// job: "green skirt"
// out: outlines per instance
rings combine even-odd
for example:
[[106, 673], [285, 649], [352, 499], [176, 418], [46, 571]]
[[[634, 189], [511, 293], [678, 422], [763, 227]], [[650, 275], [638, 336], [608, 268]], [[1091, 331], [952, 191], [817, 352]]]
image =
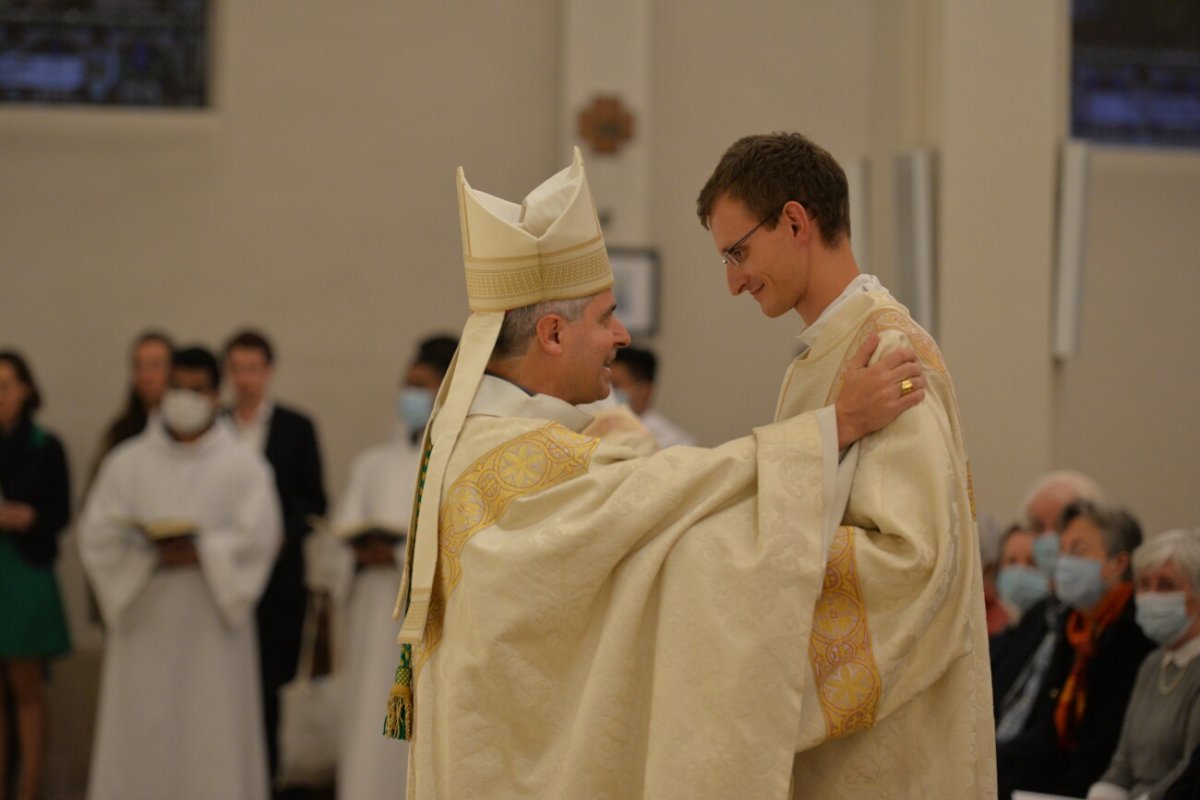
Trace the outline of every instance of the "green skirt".
[[20, 555], [12, 543], [10, 534], [0, 532], [0, 659], [17, 658], [42, 658], [60, 655], [70, 651], [70, 638], [53, 568], [30, 566]]

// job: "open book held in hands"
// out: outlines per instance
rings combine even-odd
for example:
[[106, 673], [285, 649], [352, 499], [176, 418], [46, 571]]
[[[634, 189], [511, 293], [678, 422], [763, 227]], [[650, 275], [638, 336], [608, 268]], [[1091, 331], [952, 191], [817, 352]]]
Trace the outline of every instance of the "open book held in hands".
[[337, 538], [353, 544], [370, 539], [381, 539], [393, 544], [405, 538], [406, 532], [404, 528], [393, 522], [388, 522], [376, 519], [370, 519], [347, 525], [335, 526], [322, 517], [310, 516], [308, 520], [310, 525], [315, 529], [330, 533]]
[[197, 529], [196, 524], [185, 520], [160, 519], [156, 520], [139, 521], [131, 520], [127, 524], [154, 542], [195, 536]]

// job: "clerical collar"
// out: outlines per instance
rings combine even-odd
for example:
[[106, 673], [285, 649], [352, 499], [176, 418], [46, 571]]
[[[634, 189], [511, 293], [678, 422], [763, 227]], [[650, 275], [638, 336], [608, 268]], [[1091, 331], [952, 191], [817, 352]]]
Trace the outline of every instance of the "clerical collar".
[[1196, 636], [1192, 640], [1173, 651], [1164, 651], [1164, 660], [1179, 668], [1185, 667], [1198, 656], [1200, 656], [1200, 636]]
[[554, 420], [576, 432], [582, 431], [592, 420], [592, 416], [561, 399], [545, 394], [529, 395], [524, 389], [509, 381], [494, 375], [484, 374], [467, 416], [480, 415]]
[[839, 296], [824, 309], [812, 325], [802, 328], [799, 337], [800, 348], [798, 355], [801, 355], [809, 349], [820, 333], [841, 306], [856, 295], [874, 291], [888, 292], [875, 275], [860, 274], [847, 285]]

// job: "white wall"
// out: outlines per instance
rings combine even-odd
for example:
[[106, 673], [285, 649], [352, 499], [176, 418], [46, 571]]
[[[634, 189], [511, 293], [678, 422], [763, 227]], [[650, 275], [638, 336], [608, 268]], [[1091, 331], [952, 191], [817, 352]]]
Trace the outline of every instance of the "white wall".
[[1200, 427], [1195, 418], [1200, 402], [1200, 360], [1195, 351], [1197, 309], [1200, 294], [1200, 152], [1149, 150], [1093, 147], [1090, 162], [1079, 353], [1056, 370], [1053, 462], [1092, 473], [1114, 501], [1126, 505], [1140, 518], [1148, 536], [1171, 528], [1200, 526]]

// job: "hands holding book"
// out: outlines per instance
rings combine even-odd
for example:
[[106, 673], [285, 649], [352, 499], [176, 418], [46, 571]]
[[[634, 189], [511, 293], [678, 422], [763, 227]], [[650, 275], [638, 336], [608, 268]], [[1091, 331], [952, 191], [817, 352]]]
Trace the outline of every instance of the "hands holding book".
[[381, 535], [365, 534], [351, 540], [351, 544], [354, 550], [356, 561], [359, 568], [365, 568], [377, 566], [395, 566], [394, 547], [397, 538]]
[[199, 559], [194, 540], [197, 530], [195, 524], [184, 520], [153, 520], [141, 522], [130, 522], [132, 526], [148, 539], [158, 552], [160, 566], [170, 569], [198, 565]]
[[323, 517], [309, 516], [309, 522], [313, 529], [350, 544], [354, 551], [357, 568], [396, 565], [394, 548], [405, 536], [404, 530], [390, 523], [374, 519], [336, 527]]

